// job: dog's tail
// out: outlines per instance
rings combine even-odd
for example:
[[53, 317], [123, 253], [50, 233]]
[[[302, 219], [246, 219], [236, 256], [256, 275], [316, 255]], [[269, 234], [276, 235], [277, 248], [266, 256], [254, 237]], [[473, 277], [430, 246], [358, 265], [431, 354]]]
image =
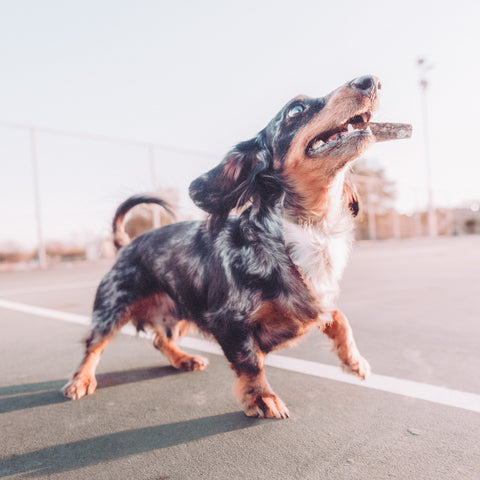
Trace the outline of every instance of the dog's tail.
[[130, 197], [120, 204], [115, 213], [112, 222], [113, 241], [117, 250], [129, 243], [130, 243], [131, 239], [124, 229], [124, 219], [128, 212], [134, 207], [141, 204], [155, 204], [161, 206], [174, 221], [175, 219], [175, 215], [172, 208], [169, 203], [164, 200], [154, 196], [145, 194], [138, 194]]

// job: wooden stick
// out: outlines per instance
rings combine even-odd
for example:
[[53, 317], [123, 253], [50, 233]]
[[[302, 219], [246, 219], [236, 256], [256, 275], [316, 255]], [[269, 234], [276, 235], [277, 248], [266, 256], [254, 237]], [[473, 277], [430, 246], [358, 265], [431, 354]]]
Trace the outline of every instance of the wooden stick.
[[370, 123], [356, 124], [355, 128], [365, 129], [370, 126], [372, 133], [375, 137], [377, 142], [400, 139], [406, 139], [412, 137], [412, 125], [408, 124], [398, 123], [386, 123], [368, 122]]

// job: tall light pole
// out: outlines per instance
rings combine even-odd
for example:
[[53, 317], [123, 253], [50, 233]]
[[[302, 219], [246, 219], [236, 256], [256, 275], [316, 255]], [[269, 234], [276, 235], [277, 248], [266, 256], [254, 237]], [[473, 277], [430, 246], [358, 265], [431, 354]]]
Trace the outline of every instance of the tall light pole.
[[430, 237], [437, 237], [437, 221], [436, 214], [433, 202], [433, 194], [432, 185], [431, 166], [429, 144], [428, 117], [427, 91], [428, 85], [428, 81], [426, 77], [427, 72], [432, 69], [432, 65], [427, 64], [426, 59], [422, 58], [418, 58], [417, 63], [420, 70], [420, 79], [419, 83], [421, 92], [421, 97], [423, 121], [424, 151], [424, 155], [426, 167], [427, 190], [428, 200], [428, 232]]

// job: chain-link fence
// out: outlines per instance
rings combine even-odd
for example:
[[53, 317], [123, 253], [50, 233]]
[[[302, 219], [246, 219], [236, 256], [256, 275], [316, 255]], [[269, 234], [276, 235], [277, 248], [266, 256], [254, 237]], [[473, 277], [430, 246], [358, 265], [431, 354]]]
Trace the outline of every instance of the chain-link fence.
[[[168, 197], [176, 207], [179, 219], [198, 218], [203, 214], [193, 206], [187, 195], [189, 182], [221, 160], [222, 154], [213, 154], [163, 145], [0, 122], [1, 199], [0, 220], [0, 262], [14, 259], [27, 260], [34, 258], [42, 264], [54, 258], [95, 258], [108, 254], [105, 239], [109, 238], [111, 216], [119, 203], [133, 193], [152, 191]], [[360, 193], [361, 211], [358, 221], [357, 235], [359, 239], [375, 239], [402, 238], [427, 234], [425, 203], [425, 190], [411, 189], [412, 205], [407, 213], [399, 213], [395, 206], [394, 193], [385, 195], [385, 185], [393, 183], [373, 176], [357, 175], [354, 180]], [[466, 211], [460, 220], [457, 212], [451, 209], [436, 210], [438, 234], [449, 234], [480, 229], [480, 220], [476, 210]]]

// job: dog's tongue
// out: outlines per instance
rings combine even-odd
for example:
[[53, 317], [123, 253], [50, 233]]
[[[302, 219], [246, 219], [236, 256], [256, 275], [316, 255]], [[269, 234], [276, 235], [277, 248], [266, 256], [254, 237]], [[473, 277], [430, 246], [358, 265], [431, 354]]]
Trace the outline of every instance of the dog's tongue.
[[408, 124], [398, 123], [384, 123], [371, 122], [363, 124], [357, 125], [356, 124], [356, 128], [365, 129], [369, 126], [377, 142], [392, 140], [402, 139], [406, 139], [412, 137], [412, 125]]
[[325, 141], [328, 142], [337, 138], [343, 135], [342, 134], [342, 133], [340, 132], [338, 132], [333, 134]]

